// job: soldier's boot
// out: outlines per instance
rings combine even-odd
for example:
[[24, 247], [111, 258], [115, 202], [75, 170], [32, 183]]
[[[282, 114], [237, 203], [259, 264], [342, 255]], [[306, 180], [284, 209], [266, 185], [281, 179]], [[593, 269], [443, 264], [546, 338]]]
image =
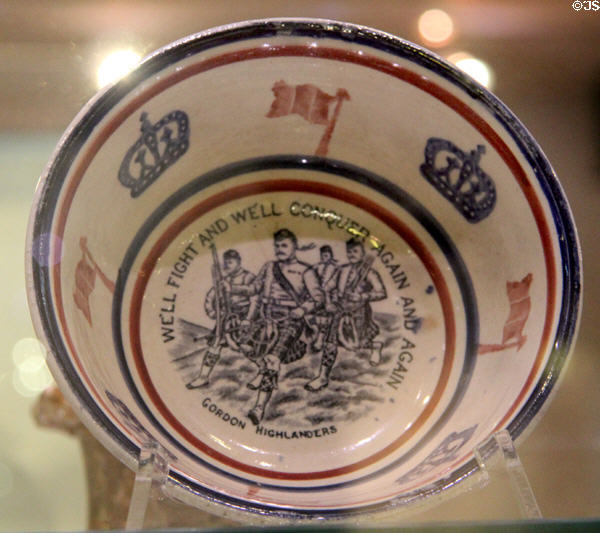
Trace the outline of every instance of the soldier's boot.
[[192, 389], [201, 388], [207, 386], [209, 383], [210, 374], [220, 357], [220, 350], [212, 351], [210, 347], [204, 356], [200, 372], [195, 376], [193, 380], [186, 384], [187, 389]]
[[371, 366], [378, 366], [381, 361], [382, 355], [381, 351], [384, 343], [378, 342], [374, 342], [371, 347], [370, 353], [369, 362]]
[[304, 388], [311, 392], [316, 392], [328, 386], [330, 374], [336, 359], [337, 351], [335, 347], [329, 346], [325, 346], [318, 376], [305, 384]]
[[263, 419], [266, 406], [272, 394], [273, 389], [275, 389], [277, 384], [277, 372], [273, 370], [265, 369], [261, 376], [261, 381], [255, 405], [248, 413], [248, 417], [254, 425], [258, 425], [261, 421]]

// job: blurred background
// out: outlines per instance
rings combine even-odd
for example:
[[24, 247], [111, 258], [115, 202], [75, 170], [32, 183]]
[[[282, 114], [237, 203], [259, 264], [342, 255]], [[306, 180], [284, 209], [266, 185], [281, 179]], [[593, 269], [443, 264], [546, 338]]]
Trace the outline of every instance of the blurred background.
[[[600, 11], [599, 1], [545, 0], [320, 0], [289, 1], [177, 0], [0, 0], [0, 243], [1, 247], [0, 276], [3, 298], [0, 313], [0, 531], [85, 530], [88, 526], [87, 482], [80, 441], [69, 433], [38, 426], [32, 413], [41, 392], [53, 383], [33, 331], [27, 309], [23, 268], [26, 225], [36, 183], [60, 136], [77, 112], [100, 87], [133, 66], [142, 56], [180, 37], [218, 25], [247, 19], [281, 16], [332, 18], [375, 27], [428, 47], [453, 62], [488, 86], [526, 125], [551, 161], [564, 187], [579, 229], [585, 268], [584, 308], [579, 339], [559, 391], [542, 419], [518, 450], [544, 518], [556, 519], [600, 518], [600, 330], [595, 319], [600, 316], [600, 240], [596, 233], [600, 225]], [[494, 491], [493, 484], [411, 517], [410, 521], [499, 520], [518, 518], [502, 490]]]

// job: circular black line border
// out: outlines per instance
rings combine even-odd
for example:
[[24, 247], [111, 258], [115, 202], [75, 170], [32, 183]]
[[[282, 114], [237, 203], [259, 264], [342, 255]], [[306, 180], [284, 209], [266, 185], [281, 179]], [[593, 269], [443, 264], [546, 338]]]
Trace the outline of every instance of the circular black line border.
[[[264, 157], [241, 161], [211, 171], [191, 181], [164, 201], [145, 222], [132, 241], [119, 270], [113, 302], [113, 334], [114, 344], [123, 376], [138, 406], [161, 434], [178, 449], [211, 470], [248, 484], [292, 492], [320, 491], [351, 486], [387, 472], [419, 451], [441, 428], [453, 413], [463, 397], [476, 363], [478, 342], [478, 318], [476, 298], [469, 273], [458, 251], [443, 228], [423, 206], [399, 187], [383, 177], [344, 162], [307, 155], [282, 155]], [[465, 311], [466, 337], [465, 357], [457, 388], [448, 405], [432, 427], [415, 447], [381, 470], [355, 480], [314, 487], [291, 487], [261, 482], [257, 483], [223, 470], [207, 462], [177, 441], [158, 421], [150, 411], [138, 391], [126, 361], [121, 327], [122, 319], [122, 301], [129, 274], [139, 251], [158, 224], [181, 203], [210, 186], [238, 176], [266, 170], [282, 170], [287, 169], [316, 171], [337, 176], [370, 187], [391, 200], [415, 218], [433, 239], [439, 247], [451, 267], [459, 288]]]

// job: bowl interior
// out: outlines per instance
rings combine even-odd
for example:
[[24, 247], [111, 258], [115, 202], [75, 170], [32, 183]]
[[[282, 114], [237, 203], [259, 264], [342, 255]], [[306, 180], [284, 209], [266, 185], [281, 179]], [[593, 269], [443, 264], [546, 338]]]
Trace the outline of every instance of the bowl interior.
[[158, 446], [169, 462], [171, 482], [200, 497], [260, 512], [323, 515], [377, 509], [443, 489], [476, 468], [471, 451], [496, 431], [507, 428], [516, 439], [551, 391], [573, 337], [577, 315], [579, 274], [576, 238], [566, 203], [549, 165], [520, 123], [492, 96], [430, 54], [400, 40], [363, 28], [331, 22], [272, 21], [237, 25], [189, 38], [150, 57], [127, 79], [102, 93], [84, 109], [64, 138], [41, 185], [30, 230], [32, 305], [36, 326], [53, 351], [52, 371], [98, 436], [129, 464], [141, 447]]

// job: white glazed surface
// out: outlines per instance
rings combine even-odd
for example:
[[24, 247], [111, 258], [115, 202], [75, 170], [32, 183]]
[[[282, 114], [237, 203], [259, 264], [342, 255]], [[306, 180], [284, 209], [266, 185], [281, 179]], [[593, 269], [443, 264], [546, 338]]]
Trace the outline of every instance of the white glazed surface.
[[[150, 58], [131, 79], [100, 95], [78, 118], [42, 184], [30, 228], [32, 303], [35, 325], [54, 353], [53, 372], [102, 440], [127, 462], [138, 447], [157, 443], [169, 461], [173, 480], [203, 497], [255, 511], [303, 516], [337, 516], [344, 510], [375, 510], [443, 488], [472, 469], [472, 450], [497, 430], [512, 426], [515, 438], [540, 406], [530, 406], [533, 391], [542, 401], [549, 393], [573, 338], [563, 333], [560, 353], [551, 349], [558, 338], [560, 312], [575, 325], [578, 299], [563, 301], [565, 256], [561, 252], [562, 224], [572, 227], [564, 204], [558, 221], [546, 180], [561, 194], [548, 167], [532, 169], [519, 124], [500, 121], [482, 91], [459, 78], [451, 80], [448, 67], [430, 68], [406, 54], [395, 55], [372, 43], [281, 31], [277, 36], [258, 36], [203, 49], [211, 33], [182, 42]], [[324, 350], [310, 350], [299, 360], [281, 364], [262, 417], [255, 426], [248, 413], [261, 393], [245, 387], [261, 368], [230, 345], [223, 347], [206, 386], [188, 389], [202, 369], [208, 334], [216, 325], [203, 306], [213, 284], [211, 244], [215, 244], [221, 268], [225, 249], [238, 250], [244, 267], [254, 275], [275, 258], [273, 234], [283, 228], [293, 231], [302, 247], [295, 253], [303, 269], [318, 263], [320, 246], [330, 245], [340, 271], [350, 262], [345, 241], [358, 236], [366, 254], [374, 257], [370, 272], [385, 286], [385, 298], [368, 303], [378, 334], [354, 351], [335, 342], [337, 354], [327, 385], [315, 392], [305, 387], [319, 372]], [[186, 138], [190, 145], [138, 193], [118, 179], [125, 157], [140, 135], [143, 113], [151, 126], [178, 110], [188, 118], [189, 132], [170, 125], [172, 137]], [[427, 177], [425, 150], [435, 138], [446, 143], [434, 162], [438, 170], [449, 163], [449, 145], [463, 152], [453, 179], [463, 169], [472, 180], [480, 177], [467, 162], [491, 178], [496, 196], [491, 210], [471, 221]], [[372, 34], [355, 27], [316, 22], [325, 31]], [[326, 120], [315, 119], [320, 98], [325, 102]], [[578, 289], [578, 264], [570, 264], [573, 288]], [[375, 343], [382, 343], [381, 359], [371, 364]], [[142, 167], [133, 160], [126, 170], [133, 173]], [[40, 288], [41, 271], [46, 272], [48, 284]], [[84, 132], [83, 145], [73, 141], [78, 132]], [[276, 92], [281, 81], [290, 98]], [[43, 226], [41, 212], [53, 213]], [[294, 98], [309, 108], [294, 108]], [[415, 49], [396, 40], [397, 48]], [[301, 93], [308, 84], [310, 99]]]

